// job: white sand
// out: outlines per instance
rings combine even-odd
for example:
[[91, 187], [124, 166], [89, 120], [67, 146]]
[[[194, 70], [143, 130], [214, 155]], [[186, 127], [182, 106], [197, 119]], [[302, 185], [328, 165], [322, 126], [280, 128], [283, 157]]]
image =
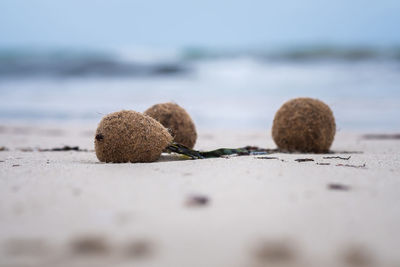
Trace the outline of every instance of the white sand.
[[[0, 145], [11, 149], [0, 153], [0, 266], [113, 266], [208, 267], [291, 266], [400, 266], [400, 140], [377, 141], [360, 139], [360, 134], [338, 133], [333, 150], [362, 151], [362, 154], [337, 154], [341, 156], [351, 156], [351, 160], [323, 159], [327, 155], [273, 154], [280, 159], [257, 159], [253, 156], [234, 157], [227, 159], [183, 160], [167, 155], [162, 157], [159, 162], [143, 164], [100, 164], [93, 152], [21, 152], [18, 148], [31, 147], [50, 148], [68, 145], [93, 150], [93, 134], [95, 124], [82, 127], [50, 126], [34, 127], [0, 126]], [[251, 144], [270, 148], [275, 147], [268, 132], [219, 132], [200, 132], [197, 148], [238, 147]], [[93, 241], [87, 247], [95, 256], [78, 255], [71, 243], [75, 240]], [[209, 197], [207, 205], [197, 207], [186, 205], [187, 198], [194, 193]], [[351, 187], [347, 191], [327, 189], [330, 182]], [[366, 164], [366, 168], [356, 168], [335, 166], [340, 163], [358, 165]], [[296, 163], [296, 158], [314, 158], [314, 162]], [[316, 165], [322, 161], [331, 165]]]

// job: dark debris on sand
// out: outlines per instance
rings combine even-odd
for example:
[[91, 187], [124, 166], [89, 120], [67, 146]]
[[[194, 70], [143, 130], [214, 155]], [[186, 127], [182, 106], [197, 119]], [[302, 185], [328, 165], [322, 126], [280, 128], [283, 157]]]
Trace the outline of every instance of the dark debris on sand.
[[364, 248], [360, 247], [351, 247], [341, 255], [342, 261], [345, 265], [345, 266], [356, 267], [367, 267], [378, 266], [376, 261], [372, 253]]
[[361, 165], [344, 164], [337, 164], [334, 166], [344, 167], [357, 168], [366, 169], [366, 165], [365, 163]]
[[330, 151], [326, 154], [362, 154], [365, 152], [361, 151]]
[[79, 146], [69, 146], [67, 145], [62, 147], [46, 148], [37, 148], [27, 147], [19, 148], [16, 150], [23, 152], [36, 152], [34, 151], [43, 152], [63, 152], [67, 151], [86, 152], [94, 152], [94, 150], [82, 149], [79, 148]]
[[301, 162], [310, 162], [315, 160], [311, 158], [298, 158], [300, 159], [295, 159], [295, 161], [300, 163]]
[[[267, 264], [287, 264], [293, 262], [296, 258], [296, 254], [292, 247], [288, 244], [284, 242], [279, 241], [277, 242], [266, 242], [257, 247], [254, 254], [257, 260], [262, 263]], [[287, 266], [283, 265], [281, 266]]]
[[44, 149], [40, 149], [37, 151], [42, 152], [47, 152], [64, 151], [73, 151], [86, 152], [89, 150], [85, 149], [80, 149], [79, 146], [66, 146], [58, 148]]
[[277, 157], [272, 157], [265, 156], [261, 157], [256, 157], [256, 159], [274, 159], [279, 160], [279, 158]]
[[323, 159], [337, 159], [344, 160], [348, 160], [352, 157], [350, 156], [346, 157], [336, 156], [326, 156], [328, 157], [323, 157]]
[[329, 190], [333, 190], [348, 191], [350, 190], [350, 187], [349, 186], [337, 183], [331, 183], [327, 185], [327, 187]]
[[110, 251], [110, 246], [105, 238], [98, 236], [92, 235], [94, 236], [83, 236], [79, 237], [74, 240], [72, 240], [70, 244], [70, 248], [72, 253], [78, 255], [101, 255], [108, 254]]
[[205, 206], [209, 204], [210, 200], [207, 196], [201, 195], [189, 195], [186, 200], [185, 205], [189, 207], [196, 207]]

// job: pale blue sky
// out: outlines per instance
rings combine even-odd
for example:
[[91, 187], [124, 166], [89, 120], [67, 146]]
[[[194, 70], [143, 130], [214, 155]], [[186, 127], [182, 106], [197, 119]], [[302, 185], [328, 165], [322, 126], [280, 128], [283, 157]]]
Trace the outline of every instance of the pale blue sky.
[[204, 0], [200, 1], [180, 0], [144, 0], [140, 1], [130, 0], [0, 0], [0, 46], [20, 46], [105, 47], [150, 46], [171, 47], [193, 46], [244, 47], [323, 43], [361, 45], [400, 45], [400, 0], [283, 0], [277, 1], [255, 0]]

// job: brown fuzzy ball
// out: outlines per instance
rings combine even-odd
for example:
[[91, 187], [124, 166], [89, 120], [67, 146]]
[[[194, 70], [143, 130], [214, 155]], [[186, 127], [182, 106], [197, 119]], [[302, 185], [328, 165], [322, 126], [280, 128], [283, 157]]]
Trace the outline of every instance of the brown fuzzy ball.
[[172, 137], [167, 130], [157, 121], [150, 117], [134, 111], [128, 111], [124, 110], [106, 115], [99, 124], [96, 132], [95, 141], [95, 149], [98, 159], [103, 162], [123, 163], [124, 162], [152, 162], [157, 160], [160, 156], [162, 152], [172, 141]]
[[328, 105], [319, 100], [310, 98], [296, 98], [285, 103], [277, 112], [273, 121], [272, 136], [279, 149], [289, 151], [308, 152], [321, 153], [328, 152], [335, 136], [336, 128], [335, 120], [332, 112]]
[[196, 129], [194, 123], [189, 115], [185, 109], [174, 103], [164, 103], [153, 105], [143, 113], [159, 121], [162, 125], [170, 130], [175, 142], [179, 143], [190, 148], [194, 147], [197, 137]]

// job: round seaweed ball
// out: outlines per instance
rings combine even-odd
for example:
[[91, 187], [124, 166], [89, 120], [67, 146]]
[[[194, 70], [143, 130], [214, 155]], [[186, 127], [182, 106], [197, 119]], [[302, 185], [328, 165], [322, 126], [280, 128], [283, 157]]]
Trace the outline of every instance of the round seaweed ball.
[[185, 109], [174, 103], [163, 103], [154, 105], [143, 113], [159, 121], [162, 125], [170, 130], [175, 142], [176, 142], [190, 148], [194, 147], [197, 137], [195, 125], [189, 114], [187, 113]]
[[157, 160], [165, 148], [172, 142], [172, 138], [167, 129], [154, 119], [150, 117], [134, 111], [128, 111], [124, 110], [106, 115], [101, 121], [98, 126], [95, 137], [95, 149], [97, 158], [103, 162], [123, 163], [124, 162], [152, 162]]
[[273, 121], [272, 136], [279, 149], [287, 151], [309, 152], [320, 153], [328, 152], [334, 139], [336, 128], [335, 120], [332, 112], [328, 105], [319, 100], [310, 98], [296, 98], [285, 103], [277, 112]]

